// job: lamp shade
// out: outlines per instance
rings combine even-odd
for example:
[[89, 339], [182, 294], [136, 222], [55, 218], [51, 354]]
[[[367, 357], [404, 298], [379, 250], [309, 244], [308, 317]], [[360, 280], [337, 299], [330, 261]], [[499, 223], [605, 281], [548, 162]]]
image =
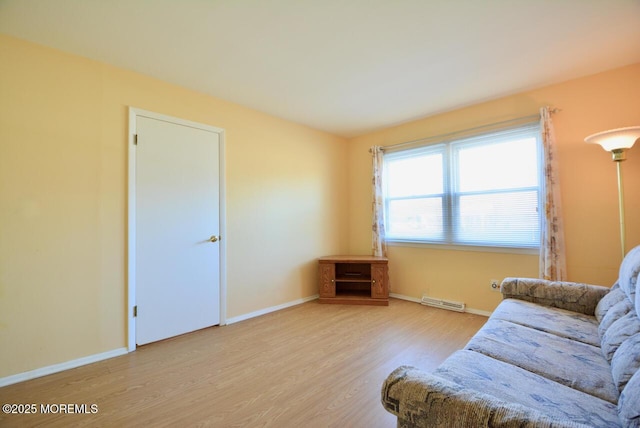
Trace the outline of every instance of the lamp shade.
[[595, 143], [601, 145], [605, 150], [610, 151], [617, 149], [630, 149], [640, 137], [640, 126], [634, 126], [632, 127], [618, 128], [593, 134], [585, 138], [586, 143]]

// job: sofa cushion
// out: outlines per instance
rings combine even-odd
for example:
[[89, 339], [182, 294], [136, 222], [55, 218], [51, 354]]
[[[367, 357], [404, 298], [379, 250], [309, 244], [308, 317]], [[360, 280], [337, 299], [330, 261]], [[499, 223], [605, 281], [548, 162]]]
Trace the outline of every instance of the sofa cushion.
[[635, 334], [624, 341], [615, 352], [611, 361], [612, 377], [619, 390], [622, 391], [630, 379], [640, 368], [640, 334]]
[[618, 404], [619, 391], [613, 380], [609, 363], [603, 356], [600, 348], [502, 320], [490, 319], [470, 341], [465, 348], [522, 368], [554, 381], [613, 403]]
[[596, 306], [595, 312], [595, 316], [598, 322], [601, 322], [603, 318], [611, 307], [622, 300], [627, 298], [626, 294], [622, 290], [617, 282], [616, 282], [609, 292], [600, 300]]
[[612, 306], [607, 312], [600, 323], [598, 327], [598, 333], [601, 339], [605, 336], [604, 335], [611, 325], [632, 311], [633, 307], [629, 300], [625, 298]]
[[619, 418], [625, 427], [640, 427], [640, 371], [634, 374], [622, 391], [618, 405]]
[[454, 353], [436, 370], [435, 374], [462, 386], [488, 394], [505, 401], [530, 407], [554, 418], [561, 419], [596, 427], [613, 427], [620, 426], [616, 405], [588, 394], [576, 390], [520, 368], [473, 351], [462, 350]]
[[634, 311], [632, 311], [627, 314], [616, 321], [608, 328], [603, 337], [601, 346], [603, 355], [609, 362], [618, 348], [622, 343], [630, 337], [640, 332], [640, 320]]
[[598, 334], [598, 323], [596, 317], [562, 309], [549, 307], [516, 299], [506, 299], [500, 303], [492, 315], [492, 319], [501, 319], [573, 340], [600, 347], [600, 338]]

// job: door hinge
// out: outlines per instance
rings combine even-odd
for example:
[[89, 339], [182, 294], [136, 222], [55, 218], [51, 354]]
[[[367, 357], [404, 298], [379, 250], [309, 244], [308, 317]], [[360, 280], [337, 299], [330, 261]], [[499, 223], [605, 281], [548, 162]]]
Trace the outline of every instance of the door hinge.
[[133, 317], [137, 317], [137, 305], [133, 307]]
[[134, 134], [133, 137], [133, 144], [136, 145], [138, 144], [138, 134]]

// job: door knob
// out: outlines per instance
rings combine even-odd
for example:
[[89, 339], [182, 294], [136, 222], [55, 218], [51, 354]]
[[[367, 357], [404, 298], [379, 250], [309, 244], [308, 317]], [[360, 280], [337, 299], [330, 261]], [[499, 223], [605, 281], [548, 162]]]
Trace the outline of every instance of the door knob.
[[209, 238], [209, 239], [210, 242], [214, 243], [218, 241], [220, 239], [217, 236], [213, 235]]

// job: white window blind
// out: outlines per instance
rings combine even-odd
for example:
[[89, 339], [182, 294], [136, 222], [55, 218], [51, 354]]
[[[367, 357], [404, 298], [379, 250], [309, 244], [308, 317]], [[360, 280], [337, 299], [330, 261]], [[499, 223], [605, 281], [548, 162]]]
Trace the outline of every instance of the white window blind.
[[387, 240], [502, 247], [534, 248], [539, 246], [540, 220], [541, 150], [539, 126], [535, 123], [504, 130], [456, 139], [447, 142], [385, 153], [385, 174], [384, 179], [386, 232]]

